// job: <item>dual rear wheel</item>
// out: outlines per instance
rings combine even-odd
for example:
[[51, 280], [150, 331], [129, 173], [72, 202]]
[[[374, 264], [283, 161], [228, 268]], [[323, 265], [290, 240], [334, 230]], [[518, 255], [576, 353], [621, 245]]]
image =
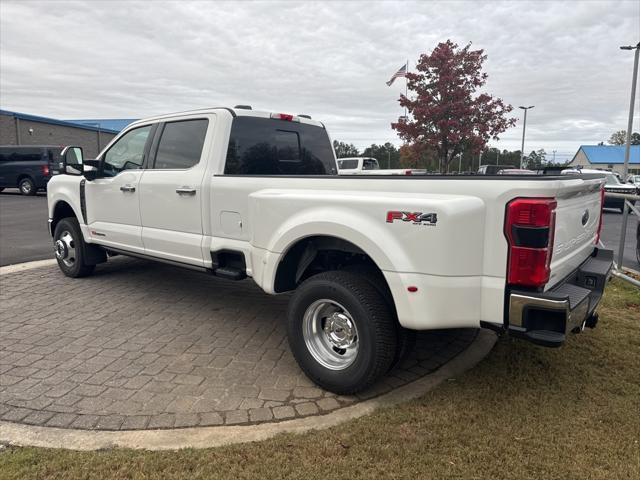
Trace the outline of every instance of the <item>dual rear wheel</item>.
[[354, 394], [370, 386], [390, 369], [406, 352], [408, 334], [398, 326], [394, 309], [371, 278], [351, 271], [340, 270], [321, 273], [311, 277], [302, 283], [296, 290], [290, 301], [288, 316], [288, 337], [291, 350], [300, 367], [313, 382], [330, 391], [340, 394]]

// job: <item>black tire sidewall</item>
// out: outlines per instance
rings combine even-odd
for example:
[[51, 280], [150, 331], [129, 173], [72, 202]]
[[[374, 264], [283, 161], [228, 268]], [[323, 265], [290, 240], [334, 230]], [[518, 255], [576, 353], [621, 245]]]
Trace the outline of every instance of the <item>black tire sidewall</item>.
[[[392, 318], [385, 301], [381, 299], [376, 306], [363, 306], [358, 296], [347, 287], [325, 278], [320, 274], [305, 281], [296, 291], [289, 304], [288, 317], [288, 337], [291, 350], [299, 365], [312, 380], [326, 389], [339, 393], [348, 393], [361, 390], [363, 385], [370, 385], [372, 377], [377, 376], [375, 372], [376, 358], [381, 352], [376, 351], [377, 344], [375, 328], [370, 320], [372, 307], [381, 310], [380, 313]], [[306, 346], [303, 333], [303, 319], [307, 308], [315, 301], [322, 299], [331, 299], [342, 305], [350, 314], [355, 322], [358, 335], [359, 348], [355, 361], [345, 369], [335, 371], [327, 368], [318, 363]], [[365, 279], [359, 279], [355, 274], [349, 274], [350, 277], [355, 277], [359, 282], [359, 288], [374, 288]]]

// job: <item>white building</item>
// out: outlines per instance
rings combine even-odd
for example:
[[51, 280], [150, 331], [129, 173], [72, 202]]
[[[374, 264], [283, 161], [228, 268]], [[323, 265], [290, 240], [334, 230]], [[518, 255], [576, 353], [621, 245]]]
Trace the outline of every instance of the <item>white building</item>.
[[[582, 145], [574, 156], [572, 160], [568, 165], [572, 167], [578, 167], [604, 169], [614, 171], [622, 174], [623, 170], [625, 151], [625, 146], [605, 145]], [[640, 174], [640, 145], [631, 145], [629, 165], [629, 173], [636, 174]]]

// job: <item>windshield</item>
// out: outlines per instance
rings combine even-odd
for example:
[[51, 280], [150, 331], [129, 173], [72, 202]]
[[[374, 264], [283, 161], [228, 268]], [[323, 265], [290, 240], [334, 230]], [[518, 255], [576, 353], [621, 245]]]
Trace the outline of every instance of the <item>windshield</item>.
[[621, 183], [618, 179], [614, 174], [606, 174], [605, 178], [606, 178], [605, 184], [608, 185], [620, 185]]

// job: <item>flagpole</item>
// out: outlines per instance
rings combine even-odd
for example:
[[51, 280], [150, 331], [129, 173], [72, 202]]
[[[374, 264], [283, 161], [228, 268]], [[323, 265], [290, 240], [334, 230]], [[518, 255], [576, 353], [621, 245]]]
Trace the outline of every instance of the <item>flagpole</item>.
[[[409, 73], [408, 68], [408, 59], [407, 59], [405, 71], [405, 98], [408, 99], [408, 79], [406, 75]], [[408, 122], [407, 113], [407, 108], [405, 105], [404, 117], [405, 115], [405, 122]]]

